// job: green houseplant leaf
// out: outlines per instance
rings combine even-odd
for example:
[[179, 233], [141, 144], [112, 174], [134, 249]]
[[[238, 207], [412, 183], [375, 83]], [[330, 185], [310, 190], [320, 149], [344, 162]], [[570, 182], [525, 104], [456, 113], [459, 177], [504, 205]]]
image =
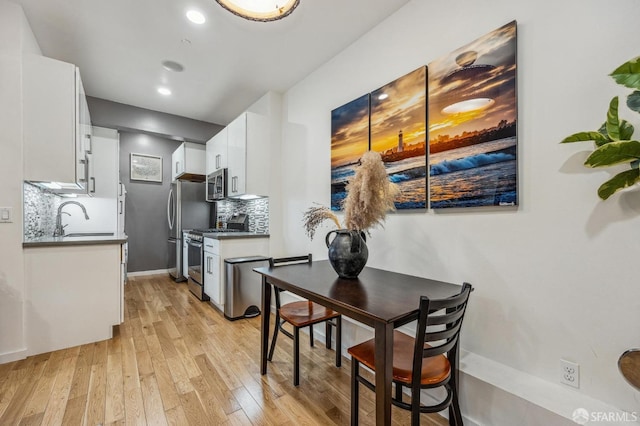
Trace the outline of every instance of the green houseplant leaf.
[[620, 123], [620, 139], [623, 140], [631, 140], [632, 136], [634, 132], [634, 127], [630, 123], [625, 120], [621, 120]]
[[[625, 120], [620, 120], [620, 140], [630, 140], [634, 132], [634, 127], [630, 123]], [[599, 128], [598, 132], [605, 136], [606, 141], [602, 142], [595, 140], [596, 145], [599, 146], [613, 141], [608, 135], [606, 128], [606, 122]]]
[[632, 89], [640, 89], [640, 57], [637, 57], [623, 64], [614, 70], [610, 75], [617, 83], [625, 86]]
[[576, 133], [565, 138], [560, 143], [567, 143], [587, 141], [594, 141], [599, 146], [602, 144], [609, 142], [609, 140], [606, 136], [599, 132], [593, 131], [589, 131], [583, 132]]
[[640, 112], [640, 91], [634, 91], [634, 92], [627, 96], [627, 106], [632, 110], [638, 112]]
[[637, 168], [625, 171], [618, 174], [601, 185], [598, 190], [598, 194], [601, 199], [605, 200], [607, 199], [616, 192], [635, 184], [640, 181], [640, 172]]
[[609, 108], [607, 115], [606, 128], [607, 133], [610, 138], [615, 141], [620, 140], [620, 125], [618, 117], [618, 107], [619, 101], [617, 96], [611, 100]]
[[623, 163], [630, 163], [639, 159], [640, 159], [640, 142], [636, 141], [615, 141], [599, 147], [587, 158], [584, 164], [589, 167], [601, 167], [610, 166]]

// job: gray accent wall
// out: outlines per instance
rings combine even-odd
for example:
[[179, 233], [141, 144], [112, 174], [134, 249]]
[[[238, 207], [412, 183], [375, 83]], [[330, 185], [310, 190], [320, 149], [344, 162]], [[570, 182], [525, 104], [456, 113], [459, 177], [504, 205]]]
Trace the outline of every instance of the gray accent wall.
[[[127, 191], [125, 205], [125, 232], [128, 236], [129, 252], [127, 271], [131, 272], [167, 269], [168, 249], [167, 200], [171, 178], [171, 154], [180, 146], [181, 142], [145, 134], [120, 131], [120, 180], [124, 185]], [[136, 153], [161, 156], [163, 161], [163, 183], [135, 181], [130, 180], [130, 153]]]
[[[166, 217], [167, 201], [171, 179], [171, 155], [183, 141], [187, 141], [204, 143], [219, 131], [223, 126], [132, 106], [92, 97], [87, 97], [93, 125], [120, 130], [120, 181], [124, 184], [127, 191], [125, 207], [125, 231], [129, 238], [128, 272], [163, 270], [167, 268], [168, 250], [168, 229]], [[163, 183], [130, 181], [130, 153], [138, 153], [159, 156], [163, 158]]]
[[87, 100], [91, 116], [92, 125], [127, 131], [150, 134], [173, 140], [205, 143], [225, 126], [217, 124], [196, 120], [161, 112], [146, 109], [88, 96]]

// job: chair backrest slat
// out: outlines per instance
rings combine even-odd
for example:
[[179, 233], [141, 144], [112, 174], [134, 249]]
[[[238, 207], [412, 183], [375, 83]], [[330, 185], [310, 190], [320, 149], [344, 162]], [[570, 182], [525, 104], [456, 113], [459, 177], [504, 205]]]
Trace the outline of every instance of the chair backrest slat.
[[423, 359], [443, 354], [451, 354], [452, 350], [457, 349], [459, 341], [459, 336], [470, 293], [473, 289], [469, 283], [464, 283], [461, 292], [454, 296], [445, 299], [431, 300], [423, 296], [420, 302], [419, 312], [414, 351], [412, 380], [415, 386], [419, 386]]
[[288, 264], [307, 263], [312, 263], [312, 255], [310, 252], [308, 255], [300, 256], [287, 257], [277, 258], [269, 258], [270, 267], [279, 266]]
[[[277, 258], [269, 258], [269, 264], [271, 268], [286, 265], [306, 263], [312, 263], [312, 255], [310, 252], [308, 255], [287, 257]], [[277, 287], [274, 287], [275, 294], [276, 308], [280, 309], [281, 305], [280, 296], [279, 298], [280, 293], [287, 291], [283, 290]]]

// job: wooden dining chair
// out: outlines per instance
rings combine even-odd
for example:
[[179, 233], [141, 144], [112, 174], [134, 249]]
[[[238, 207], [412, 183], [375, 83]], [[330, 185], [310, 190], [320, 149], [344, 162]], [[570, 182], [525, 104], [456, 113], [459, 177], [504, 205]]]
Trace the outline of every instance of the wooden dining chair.
[[[392, 400], [393, 405], [411, 411], [411, 426], [419, 425], [421, 413], [434, 413], [449, 408], [449, 425], [463, 425], [458, 399], [457, 374], [450, 361], [458, 357], [459, 336], [468, 300], [472, 287], [469, 283], [464, 283], [462, 290], [459, 294], [443, 300], [430, 300], [424, 296], [420, 300], [419, 311], [400, 325], [417, 320], [417, 325], [415, 338], [394, 330], [393, 357], [393, 382], [395, 386], [395, 395]], [[358, 425], [359, 382], [375, 392], [375, 385], [360, 375], [360, 363], [375, 371], [375, 343], [373, 339], [349, 348], [348, 352], [352, 357], [351, 398], [351, 425]], [[421, 389], [445, 387], [447, 395], [442, 401], [434, 405], [422, 405], [420, 401]], [[411, 388], [411, 403], [402, 402], [403, 387]]]
[[[274, 333], [267, 359], [271, 362], [279, 332], [293, 339], [294, 360], [293, 373], [293, 386], [299, 386], [299, 332], [301, 328], [309, 327], [310, 346], [314, 347], [313, 325], [325, 322], [326, 338], [326, 348], [331, 350], [332, 327], [336, 327], [336, 366], [341, 367], [341, 315], [336, 312], [321, 305], [310, 301], [298, 301], [281, 305], [280, 294], [287, 291], [274, 287], [276, 308]], [[302, 256], [270, 259], [270, 267], [275, 267], [287, 264], [312, 263], [312, 254]], [[284, 328], [285, 323], [290, 323], [293, 328], [293, 334]]]

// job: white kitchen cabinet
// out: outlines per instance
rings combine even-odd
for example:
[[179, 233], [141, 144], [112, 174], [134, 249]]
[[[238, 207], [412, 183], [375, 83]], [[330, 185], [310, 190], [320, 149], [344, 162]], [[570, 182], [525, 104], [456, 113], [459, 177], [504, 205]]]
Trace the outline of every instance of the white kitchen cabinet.
[[204, 291], [210, 298], [211, 305], [224, 312], [225, 296], [225, 276], [224, 259], [229, 258], [248, 256], [269, 256], [269, 238], [266, 236], [262, 238], [234, 238], [226, 239], [204, 238], [204, 262], [203, 266], [205, 271], [204, 278]]
[[185, 279], [188, 279], [189, 276], [188, 271], [189, 266], [188, 261], [188, 248], [187, 237], [189, 233], [188, 231], [184, 231], [182, 234], [182, 274]]
[[126, 283], [127, 275], [128, 251], [128, 244], [126, 241], [121, 247], [120, 254], [121, 252], [120, 261], [120, 293], [119, 297], [120, 307], [120, 324], [124, 323], [124, 304], [125, 306], [124, 299], [125, 289], [124, 287]]
[[23, 116], [24, 176], [25, 180], [37, 182], [59, 182], [63, 188], [87, 191], [86, 149], [90, 149], [90, 118], [79, 71], [75, 65], [36, 55], [23, 55]]
[[118, 190], [117, 207], [118, 211], [117, 224], [117, 230], [119, 236], [125, 234], [125, 219], [126, 197], [126, 192], [127, 192], [125, 187], [123, 183], [118, 182]]
[[122, 254], [122, 248], [120, 243], [100, 245], [88, 245], [33, 247], [24, 249], [25, 295], [25, 327], [28, 356], [108, 339], [112, 337], [113, 326], [121, 323], [123, 309]]
[[207, 175], [215, 171], [228, 166], [227, 161], [228, 154], [227, 151], [227, 137], [228, 131], [226, 127], [221, 130], [208, 141], [206, 145], [206, 173]]
[[203, 265], [204, 271], [203, 277], [204, 281], [204, 293], [209, 297], [212, 304], [219, 307], [223, 305], [224, 301], [223, 282], [220, 277], [220, 240], [209, 238], [204, 238], [203, 241], [204, 261]]
[[270, 147], [269, 143], [270, 131], [267, 117], [246, 111], [227, 126], [228, 133], [227, 137], [228, 143], [228, 197], [233, 198], [252, 198], [256, 196], [269, 196], [270, 156]]
[[205, 145], [187, 142], [185, 142], [176, 149], [172, 155], [172, 180], [181, 179], [203, 181], [206, 171], [206, 149]]
[[120, 191], [119, 184], [119, 135], [117, 130], [98, 127], [94, 127], [92, 131], [90, 161], [89, 165], [93, 172], [89, 175], [88, 193], [95, 197], [117, 199]]

